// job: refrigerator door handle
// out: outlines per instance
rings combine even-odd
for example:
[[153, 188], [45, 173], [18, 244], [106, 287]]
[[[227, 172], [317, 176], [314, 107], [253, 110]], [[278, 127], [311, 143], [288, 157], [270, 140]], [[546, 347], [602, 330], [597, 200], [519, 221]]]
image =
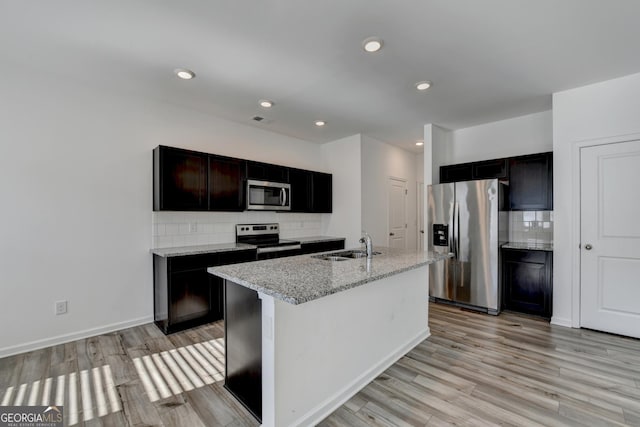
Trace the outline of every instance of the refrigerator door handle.
[[456, 202], [454, 208], [454, 237], [455, 235], [454, 241], [455, 249], [454, 247], [455, 258], [459, 260], [460, 250], [460, 217], [459, 204], [460, 203]]
[[451, 230], [449, 233], [450, 237], [449, 244], [449, 252], [453, 253], [455, 259], [455, 246], [456, 248], [455, 239], [455, 207], [456, 203], [454, 202], [453, 201], [451, 208], [451, 216], [449, 224], [450, 224]]

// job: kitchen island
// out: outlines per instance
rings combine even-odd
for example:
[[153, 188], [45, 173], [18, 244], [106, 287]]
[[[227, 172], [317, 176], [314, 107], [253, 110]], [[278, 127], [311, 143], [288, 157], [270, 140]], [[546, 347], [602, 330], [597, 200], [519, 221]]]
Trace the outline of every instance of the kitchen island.
[[428, 265], [444, 259], [450, 255], [376, 247], [378, 254], [371, 258], [333, 258], [320, 255], [306, 255], [210, 268], [208, 272], [225, 279], [225, 320], [226, 364], [225, 387], [233, 394], [266, 426], [315, 425], [428, 336]]

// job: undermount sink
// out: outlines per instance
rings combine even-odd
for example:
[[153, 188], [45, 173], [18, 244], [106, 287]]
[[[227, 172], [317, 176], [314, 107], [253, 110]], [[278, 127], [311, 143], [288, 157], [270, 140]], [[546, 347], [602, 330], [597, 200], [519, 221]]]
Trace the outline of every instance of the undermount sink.
[[[350, 250], [346, 251], [336, 252], [326, 254], [316, 255], [312, 255], [313, 259], [314, 258], [330, 261], [345, 261], [351, 259], [366, 258], [367, 255], [365, 251], [361, 250]], [[381, 252], [374, 251], [372, 254], [377, 255], [381, 254]]]

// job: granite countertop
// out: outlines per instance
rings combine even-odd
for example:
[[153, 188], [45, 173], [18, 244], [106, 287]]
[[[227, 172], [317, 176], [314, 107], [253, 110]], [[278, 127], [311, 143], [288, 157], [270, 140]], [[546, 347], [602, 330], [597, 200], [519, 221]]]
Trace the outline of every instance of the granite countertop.
[[362, 285], [451, 257], [451, 254], [440, 254], [428, 252], [395, 249], [376, 246], [375, 251], [382, 252], [369, 262], [364, 258], [341, 261], [329, 261], [315, 258], [311, 255], [304, 255], [208, 268], [208, 272], [246, 287], [292, 304], [300, 304]]
[[507, 242], [500, 247], [510, 249], [534, 250], [549, 251], [553, 251], [553, 243], [538, 243], [516, 242]]
[[346, 239], [343, 237], [321, 236], [309, 236], [307, 237], [300, 237], [290, 238], [290, 240], [294, 240], [299, 241], [303, 244], [308, 243], [313, 243], [329, 241], [344, 240]]
[[180, 256], [201, 254], [252, 249], [256, 249], [257, 247], [253, 245], [238, 243], [226, 243], [222, 244], [216, 244], [198, 245], [178, 247], [162, 248], [151, 249], [150, 253], [163, 257], [171, 257]]

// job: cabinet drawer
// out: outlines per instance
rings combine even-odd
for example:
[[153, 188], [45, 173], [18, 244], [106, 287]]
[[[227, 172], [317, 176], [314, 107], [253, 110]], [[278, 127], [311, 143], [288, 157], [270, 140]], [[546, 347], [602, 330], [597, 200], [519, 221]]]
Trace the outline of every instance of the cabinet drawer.
[[218, 264], [218, 255], [214, 253], [210, 254], [204, 254], [180, 256], [169, 258], [169, 271], [174, 272], [187, 271], [191, 270], [204, 269]]
[[243, 250], [223, 252], [219, 253], [218, 261], [216, 265], [225, 265], [245, 262], [252, 261], [256, 261], [257, 253], [256, 249], [251, 249], [249, 250]]

